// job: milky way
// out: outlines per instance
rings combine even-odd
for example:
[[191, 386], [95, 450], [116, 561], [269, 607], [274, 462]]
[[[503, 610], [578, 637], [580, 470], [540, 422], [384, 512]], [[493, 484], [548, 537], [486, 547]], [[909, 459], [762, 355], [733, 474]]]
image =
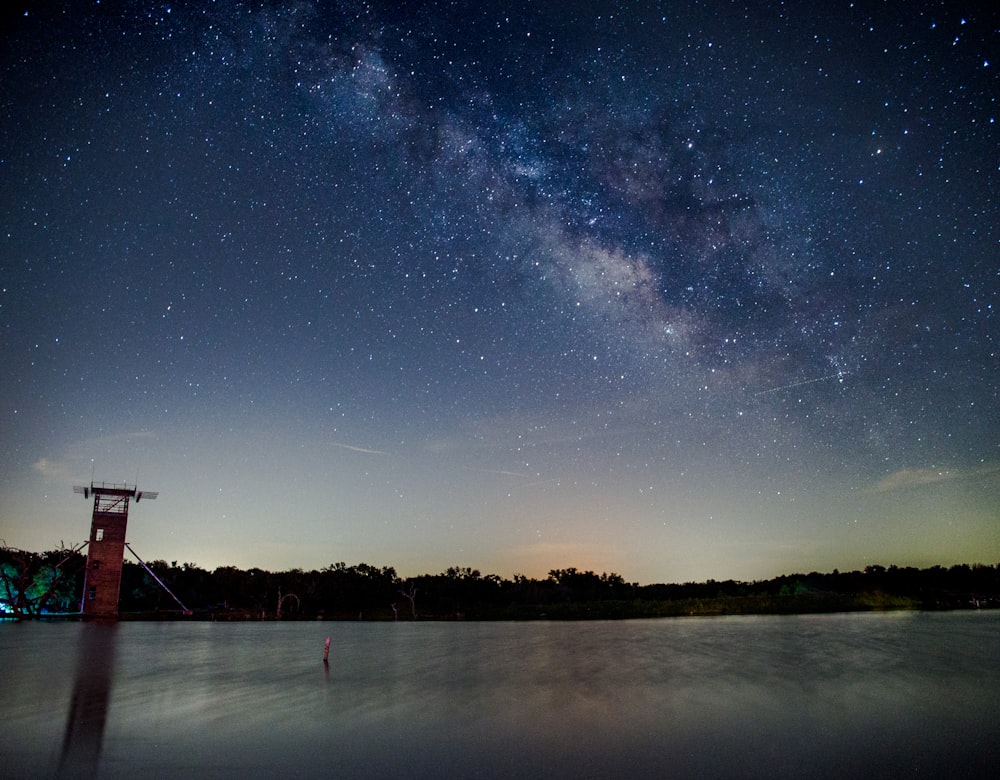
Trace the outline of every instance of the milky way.
[[843, 3], [820, 15], [780, 5], [491, 3], [227, 3], [211, 8], [134, 3], [41, 7], [9, 20], [2, 75], [2, 404], [4, 449], [0, 520], [7, 543], [42, 550], [85, 534], [86, 508], [73, 502], [71, 483], [97, 479], [151, 482], [162, 498], [133, 533], [145, 556], [279, 568], [365, 560], [414, 573], [458, 564], [535, 574], [560, 566], [618, 570], [638, 580], [769, 576], [789, 569], [996, 559], [1000, 552], [996, 330], [997, 266], [996, 15], [943, 3]]

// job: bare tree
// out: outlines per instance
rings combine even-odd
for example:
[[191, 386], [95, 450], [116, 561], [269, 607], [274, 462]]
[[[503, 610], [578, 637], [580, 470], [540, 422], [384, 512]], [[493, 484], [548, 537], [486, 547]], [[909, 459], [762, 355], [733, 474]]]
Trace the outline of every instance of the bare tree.
[[282, 610], [283, 602], [288, 599], [294, 599], [295, 603], [295, 609], [297, 612], [300, 607], [300, 601], [298, 596], [292, 593], [287, 593], [283, 597], [279, 586], [277, 604], [276, 617], [279, 621], [282, 617]]
[[414, 584], [410, 583], [408, 591], [400, 589], [399, 593], [410, 602], [413, 620], [417, 618], [417, 615], [415, 607], [415, 598], [418, 590]]

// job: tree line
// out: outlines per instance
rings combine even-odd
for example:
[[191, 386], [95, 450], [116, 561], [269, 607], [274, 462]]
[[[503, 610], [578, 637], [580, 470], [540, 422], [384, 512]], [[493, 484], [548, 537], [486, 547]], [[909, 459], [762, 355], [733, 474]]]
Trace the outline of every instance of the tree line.
[[[922, 568], [873, 565], [857, 571], [782, 575], [772, 579], [747, 582], [733, 580], [640, 585], [614, 573], [597, 573], [574, 568], [552, 569], [543, 580], [516, 574], [510, 580], [469, 567], [451, 567], [440, 573], [401, 578], [392, 566], [338, 563], [307, 571], [298, 568], [279, 572], [223, 566], [210, 571], [195, 564], [156, 560], [147, 563], [151, 572], [127, 560], [123, 566], [119, 606], [122, 617], [171, 618], [183, 613], [173, 595], [196, 617], [211, 619], [319, 619], [388, 620], [591, 619], [740, 614], [823, 612], [877, 609], [938, 609], [1000, 607], [1000, 565], [968, 564]], [[64, 548], [41, 553], [28, 552], [0, 545], [0, 611], [13, 618], [79, 613], [86, 556], [77, 548]]]

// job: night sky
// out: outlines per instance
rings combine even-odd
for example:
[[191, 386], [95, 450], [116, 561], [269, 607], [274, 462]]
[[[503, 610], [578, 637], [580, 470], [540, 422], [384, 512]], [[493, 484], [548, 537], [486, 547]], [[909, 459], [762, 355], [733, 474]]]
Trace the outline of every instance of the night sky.
[[39, 551], [87, 539], [91, 508], [71, 487], [105, 479], [161, 492], [132, 511], [128, 540], [143, 558], [280, 570], [362, 562], [395, 566], [402, 577], [467, 565], [507, 577], [567, 567], [616, 572], [635, 582], [766, 578], [783, 572], [1000, 561], [1000, 235], [997, 112], [1000, 18], [981, 3], [470, 2], [37, 3], [5, 13], [0, 88], [0, 536], [9, 545]]

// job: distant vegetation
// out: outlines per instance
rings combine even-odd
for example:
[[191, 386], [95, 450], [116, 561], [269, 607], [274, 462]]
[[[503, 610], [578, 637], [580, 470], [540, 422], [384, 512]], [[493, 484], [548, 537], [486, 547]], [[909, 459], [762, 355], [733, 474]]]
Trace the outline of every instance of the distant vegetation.
[[[222, 566], [210, 572], [192, 563], [153, 561], [148, 566], [197, 617], [220, 620], [261, 619], [443, 620], [612, 619], [699, 615], [778, 614], [895, 609], [959, 609], [1000, 607], [1000, 567], [980, 564], [924, 568], [870, 565], [861, 571], [785, 575], [768, 580], [749, 582], [708, 580], [700, 583], [638, 585], [614, 573], [558, 569], [540, 580], [517, 575], [511, 580], [466, 567], [452, 567], [439, 574], [400, 578], [393, 567], [336, 563], [318, 570], [273, 572]], [[33, 553], [0, 546], [0, 611], [19, 618], [78, 612], [86, 555], [70, 549]], [[168, 618], [180, 615], [178, 604], [140, 565], [125, 562], [119, 603], [122, 617]]]

